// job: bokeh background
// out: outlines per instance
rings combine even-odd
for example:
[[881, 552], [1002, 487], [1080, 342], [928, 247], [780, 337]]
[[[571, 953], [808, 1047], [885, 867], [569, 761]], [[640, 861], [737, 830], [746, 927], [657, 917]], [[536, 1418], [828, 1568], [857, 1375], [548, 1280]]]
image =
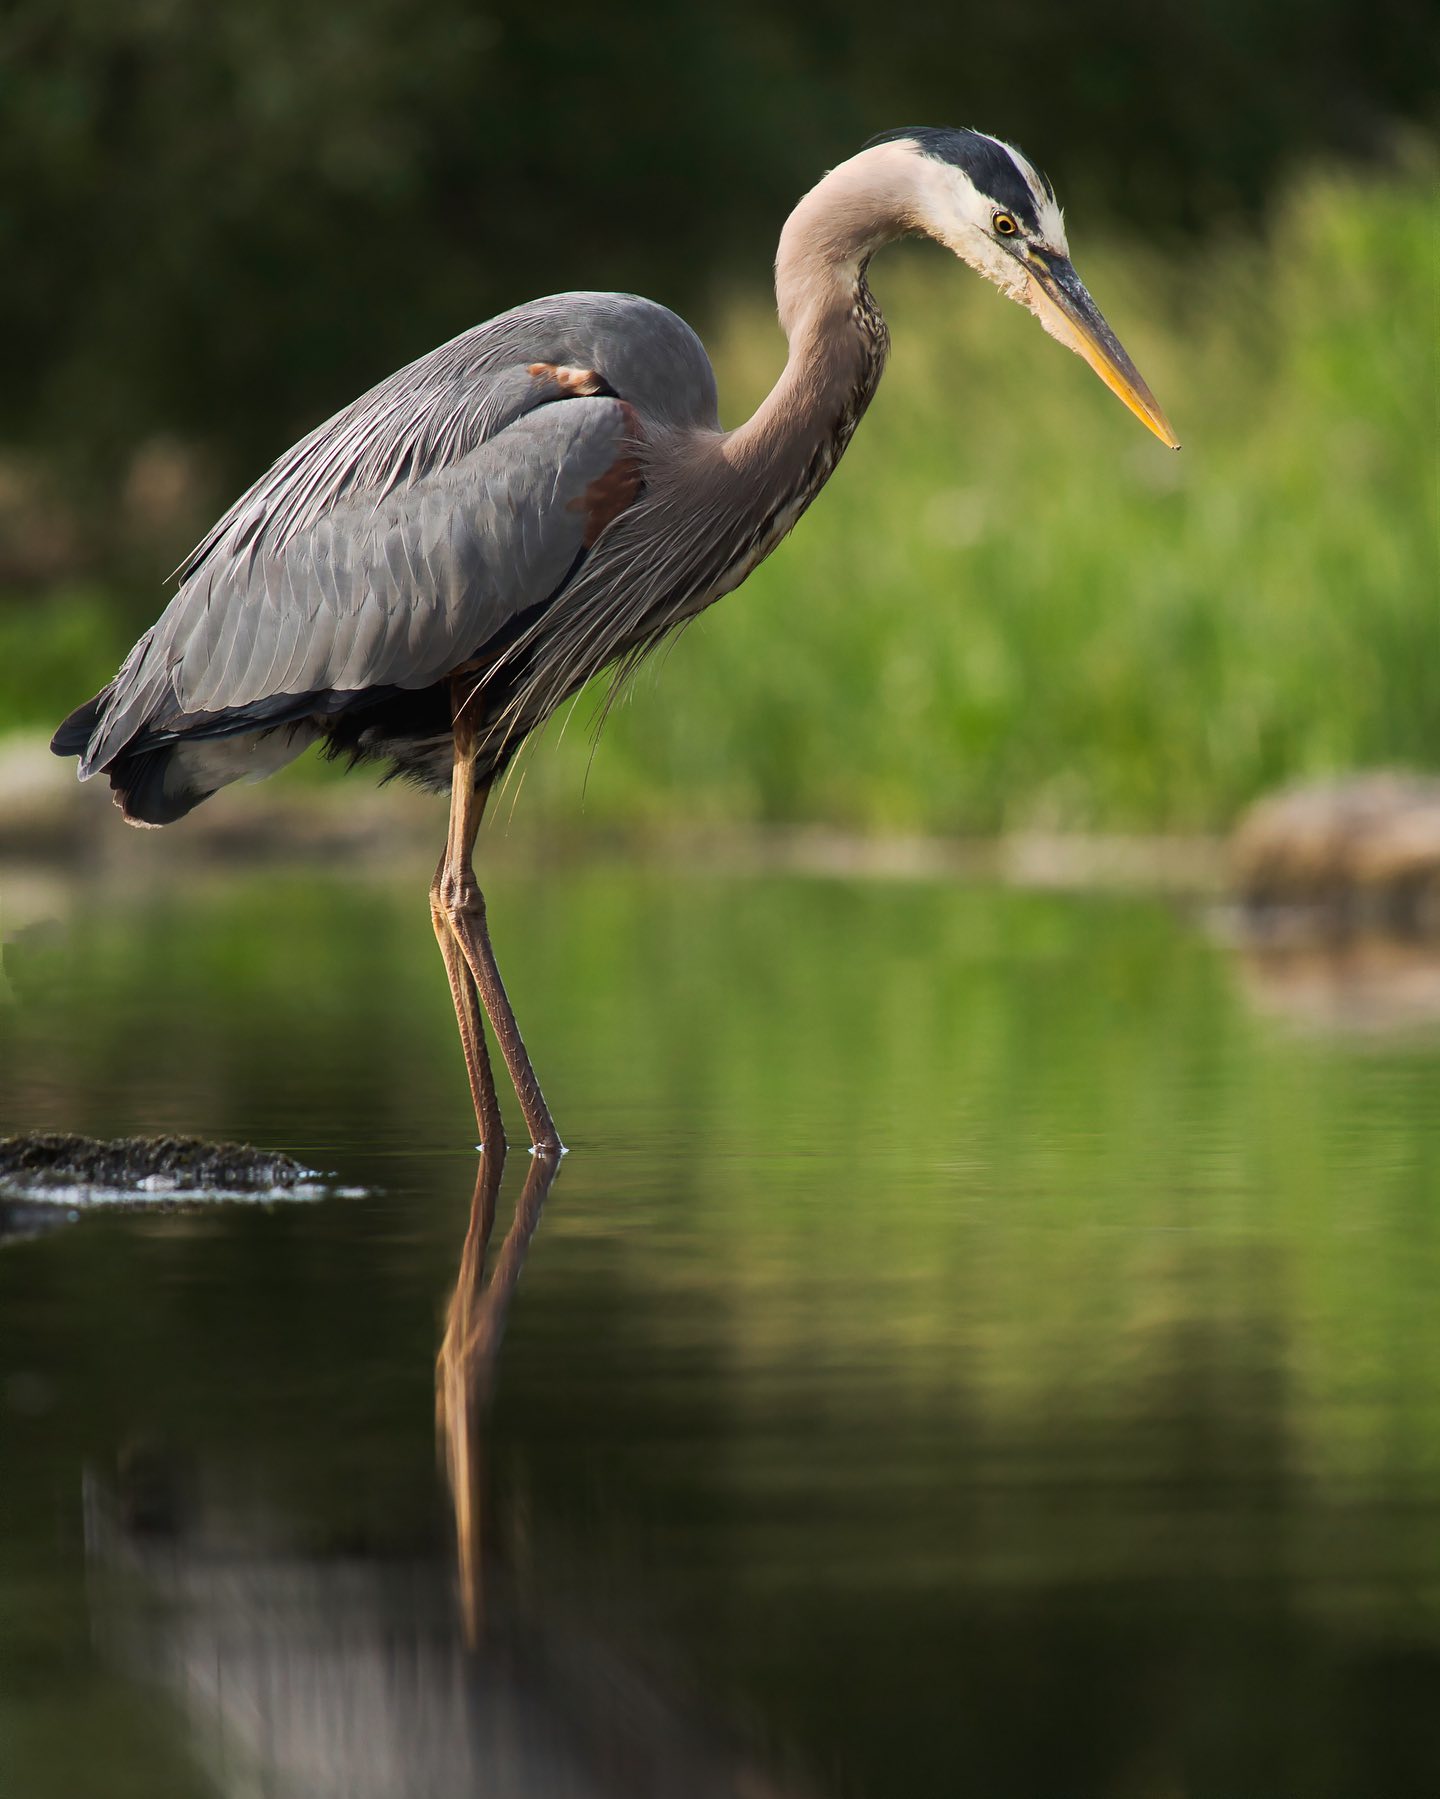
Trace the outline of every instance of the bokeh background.
[[166, 597], [162, 579], [227, 499], [300, 434], [391, 369], [472, 323], [531, 295], [580, 285], [638, 289], [685, 311], [713, 349], [728, 423], [753, 406], [783, 360], [767, 279], [778, 226], [799, 193], [877, 130], [908, 122], [974, 124], [1016, 141], [1052, 175], [1067, 206], [1075, 260], [1179, 428], [1186, 452], [1172, 459], [1030, 321], [929, 245], [890, 252], [873, 277], [897, 344], [890, 374], [845, 466], [791, 543], [736, 597], [698, 625], [612, 722], [598, 759], [580, 725], [530, 766], [523, 809], [533, 822], [824, 820], [866, 829], [1215, 829], [1275, 781], [1363, 764], [1440, 762], [1440, 588], [1436, 552], [1437, 33], [1424, 0], [1221, 0], [1205, 7], [1023, 0], [1010, 7], [737, 4], [720, 10], [395, 0], [254, 1], [219, 9], [196, 0], [13, 0], [0, 23], [0, 392], [0, 727], [41, 733], [103, 682]]
[[[424, 0], [3, 0], [0, 29], [0, 1132], [198, 1133], [289, 1151], [348, 1189], [312, 1204], [49, 1214], [50, 1231], [0, 1198], [0, 1795], [36, 1799], [199, 1799], [231, 1731], [238, 1793], [468, 1792], [444, 1751], [491, 1752], [486, 1791], [704, 1793], [715, 1785], [637, 1780], [656, 1712], [753, 1751], [760, 1774], [720, 1790], [894, 1799], [982, 1790], [992, 1799], [1436, 1799], [1440, 1684], [1440, 800], [1432, 786], [1390, 831], [1393, 905], [1322, 911], [1314, 938], [1212, 911], [1219, 834], [1275, 785], [1370, 767], [1440, 768], [1438, 56], [1429, 0], [904, 0], [665, 9]], [[975, 124], [1018, 142], [1057, 183], [1077, 264], [1186, 443], [1170, 455], [1029, 318], [931, 245], [896, 246], [871, 271], [896, 342], [890, 374], [834, 481], [777, 555], [642, 673], [593, 754], [586, 706], [538, 747], [491, 816], [482, 864], [501, 964], [572, 1147], [526, 1264], [484, 1438], [492, 1638], [464, 1682], [417, 1675], [459, 1642], [455, 1550], [465, 1520], [437, 1465], [434, 1363], [472, 1205], [474, 1120], [424, 898], [444, 806], [309, 759], [161, 834], [132, 832], [44, 746], [165, 603], [165, 573], [270, 457], [400, 363], [517, 300], [571, 286], [636, 288], [684, 311], [713, 350], [727, 423], [744, 417], [782, 365], [768, 265], [794, 198], [877, 131], [909, 122]], [[570, 1784], [503, 1778], [535, 1717], [559, 1743], [599, 1743]], [[1110, 892], [1030, 892], [1112, 851]], [[499, 1238], [530, 1159], [514, 1155], [499, 1199]], [[296, 1742], [315, 1751], [304, 1778], [269, 1776]]]

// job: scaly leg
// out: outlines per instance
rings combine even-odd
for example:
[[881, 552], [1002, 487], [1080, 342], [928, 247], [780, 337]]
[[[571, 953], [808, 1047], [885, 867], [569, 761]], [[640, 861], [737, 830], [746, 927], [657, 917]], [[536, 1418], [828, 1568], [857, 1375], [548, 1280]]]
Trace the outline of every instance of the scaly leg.
[[536, 1154], [563, 1154], [562, 1144], [527, 1053], [494, 956], [487, 928], [485, 902], [473, 870], [473, 848], [489, 790], [475, 787], [478, 732], [460, 705], [454, 723], [455, 753], [447, 846], [431, 889], [432, 917], [445, 959], [483, 1142], [502, 1142], [493, 1087], [480, 1040], [476, 998], [483, 1007], [514, 1085]]
[[481, 1006], [470, 970], [459, 944], [452, 931], [441, 898], [447, 858], [442, 857], [431, 886], [430, 899], [432, 923], [443, 958], [452, 995], [472, 1097], [475, 1106], [481, 1149], [503, 1155], [505, 1137], [491, 1066], [484, 1041]]

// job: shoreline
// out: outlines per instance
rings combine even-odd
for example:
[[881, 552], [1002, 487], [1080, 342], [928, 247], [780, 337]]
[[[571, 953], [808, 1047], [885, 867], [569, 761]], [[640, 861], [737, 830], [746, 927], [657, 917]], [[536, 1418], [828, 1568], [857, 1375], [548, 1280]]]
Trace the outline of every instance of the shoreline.
[[[480, 854], [494, 867], [536, 867], [584, 861], [742, 873], [786, 873], [836, 879], [993, 881], [1025, 888], [1137, 890], [1213, 899], [1225, 890], [1225, 840], [1207, 835], [1025, 831], [993, 837], [858, 831], [817, 821], [780, 824], [589, 824], [571, 819], [558, 828], [500, 813], [482, 831]], [[297, 781], [235, 786], [176, 826], [154, 831], [123, 827], [102, 780], [81, 784], [41, 739], [0, 738], [0, 895], [9, 877], [74, 874], [138, 884], [202, 865], [222, 870], [243, 863], [341, 862], [357, 872], [413, 857], [428, 866], [444, 842], [444, 802], [396, 783], [315, 784]]]

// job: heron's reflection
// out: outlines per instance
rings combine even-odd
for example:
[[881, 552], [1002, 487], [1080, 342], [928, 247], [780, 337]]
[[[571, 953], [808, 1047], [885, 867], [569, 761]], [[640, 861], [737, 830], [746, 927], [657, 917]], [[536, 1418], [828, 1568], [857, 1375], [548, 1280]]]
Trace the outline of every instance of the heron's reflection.
[[96, 1632], [118, 1666], [170, 1689], [219, 1792], [232, 1799], [262, 1791], [279, 1799], [443, 1799], [482, 1792], [500, 1799], [707, 1799], [810, 1793], [813, 1789], [773, 1770], [701, 1687], [682, 1678], [679, 1650], [636, 1641], [623, 1581], [598, 1604], [564, 1582], [515, 1581], [488, 1521], [503, 1514], [486, 1456], [488, 1416], [508, 1311], [558, 1166], [554, 1159], [530, 1158], [507, 1232], [491, 1251], [506, 1155], [494, 1147], [480, 1161], [436, 1367], [437, 1435], [453, 1508], [461, 1601], [457, 1616], [450, 1560], [388, 1554], [372, 1544], [317, 1546], [314, 1530], [273, 1494], [238, 1490], [221, 1469], [177, 1468], [163, 1451], [125, 1458], [115, 1477], [87, 1482], [87, 1541]]
[[557, 1158], [532, 1156], [509, 1230], [500, 1246], [489, 1281], [485, 1281], [486, 1260], [506, 1157], [502, 1134], [487, 1130], [490, 1147], [482, 1152], [458, 1274], [436, 1367], [437, 1427], [454, 1509], [460, 1598], [465, 1637], [472, 1649], [478, 1643], [483, 1625], [483, 1555], [485, 1507], [484, 1422], [494, 1388], [497, 1359], [510, 1304], [545, 1203], [560, 1165]]

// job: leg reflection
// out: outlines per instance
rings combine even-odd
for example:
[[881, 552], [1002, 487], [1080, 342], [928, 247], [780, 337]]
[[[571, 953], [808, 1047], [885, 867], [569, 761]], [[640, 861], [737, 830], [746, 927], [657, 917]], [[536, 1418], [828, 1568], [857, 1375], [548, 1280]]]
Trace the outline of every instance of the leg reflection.
[[560, 1166], [558, 1158], [531, 1156], [512, 1222], [500, 1247], [489, 1283], [484, 1283], [485, 1266], [505, 1157], [503, 1137], [493, 1137], [481, 1157], [459, 1272], [436, 1365], [437, 1431], [450, 1487], [455, 1520], [459, 1584], [465, 1635], [470, 1648], [479, 1642], [483, 1624], [483, 1555], [486, 1496], [484, 1472], [484, 1420], [494, 1388], [495, 1368], [510, 1303], [546, 1199]]

